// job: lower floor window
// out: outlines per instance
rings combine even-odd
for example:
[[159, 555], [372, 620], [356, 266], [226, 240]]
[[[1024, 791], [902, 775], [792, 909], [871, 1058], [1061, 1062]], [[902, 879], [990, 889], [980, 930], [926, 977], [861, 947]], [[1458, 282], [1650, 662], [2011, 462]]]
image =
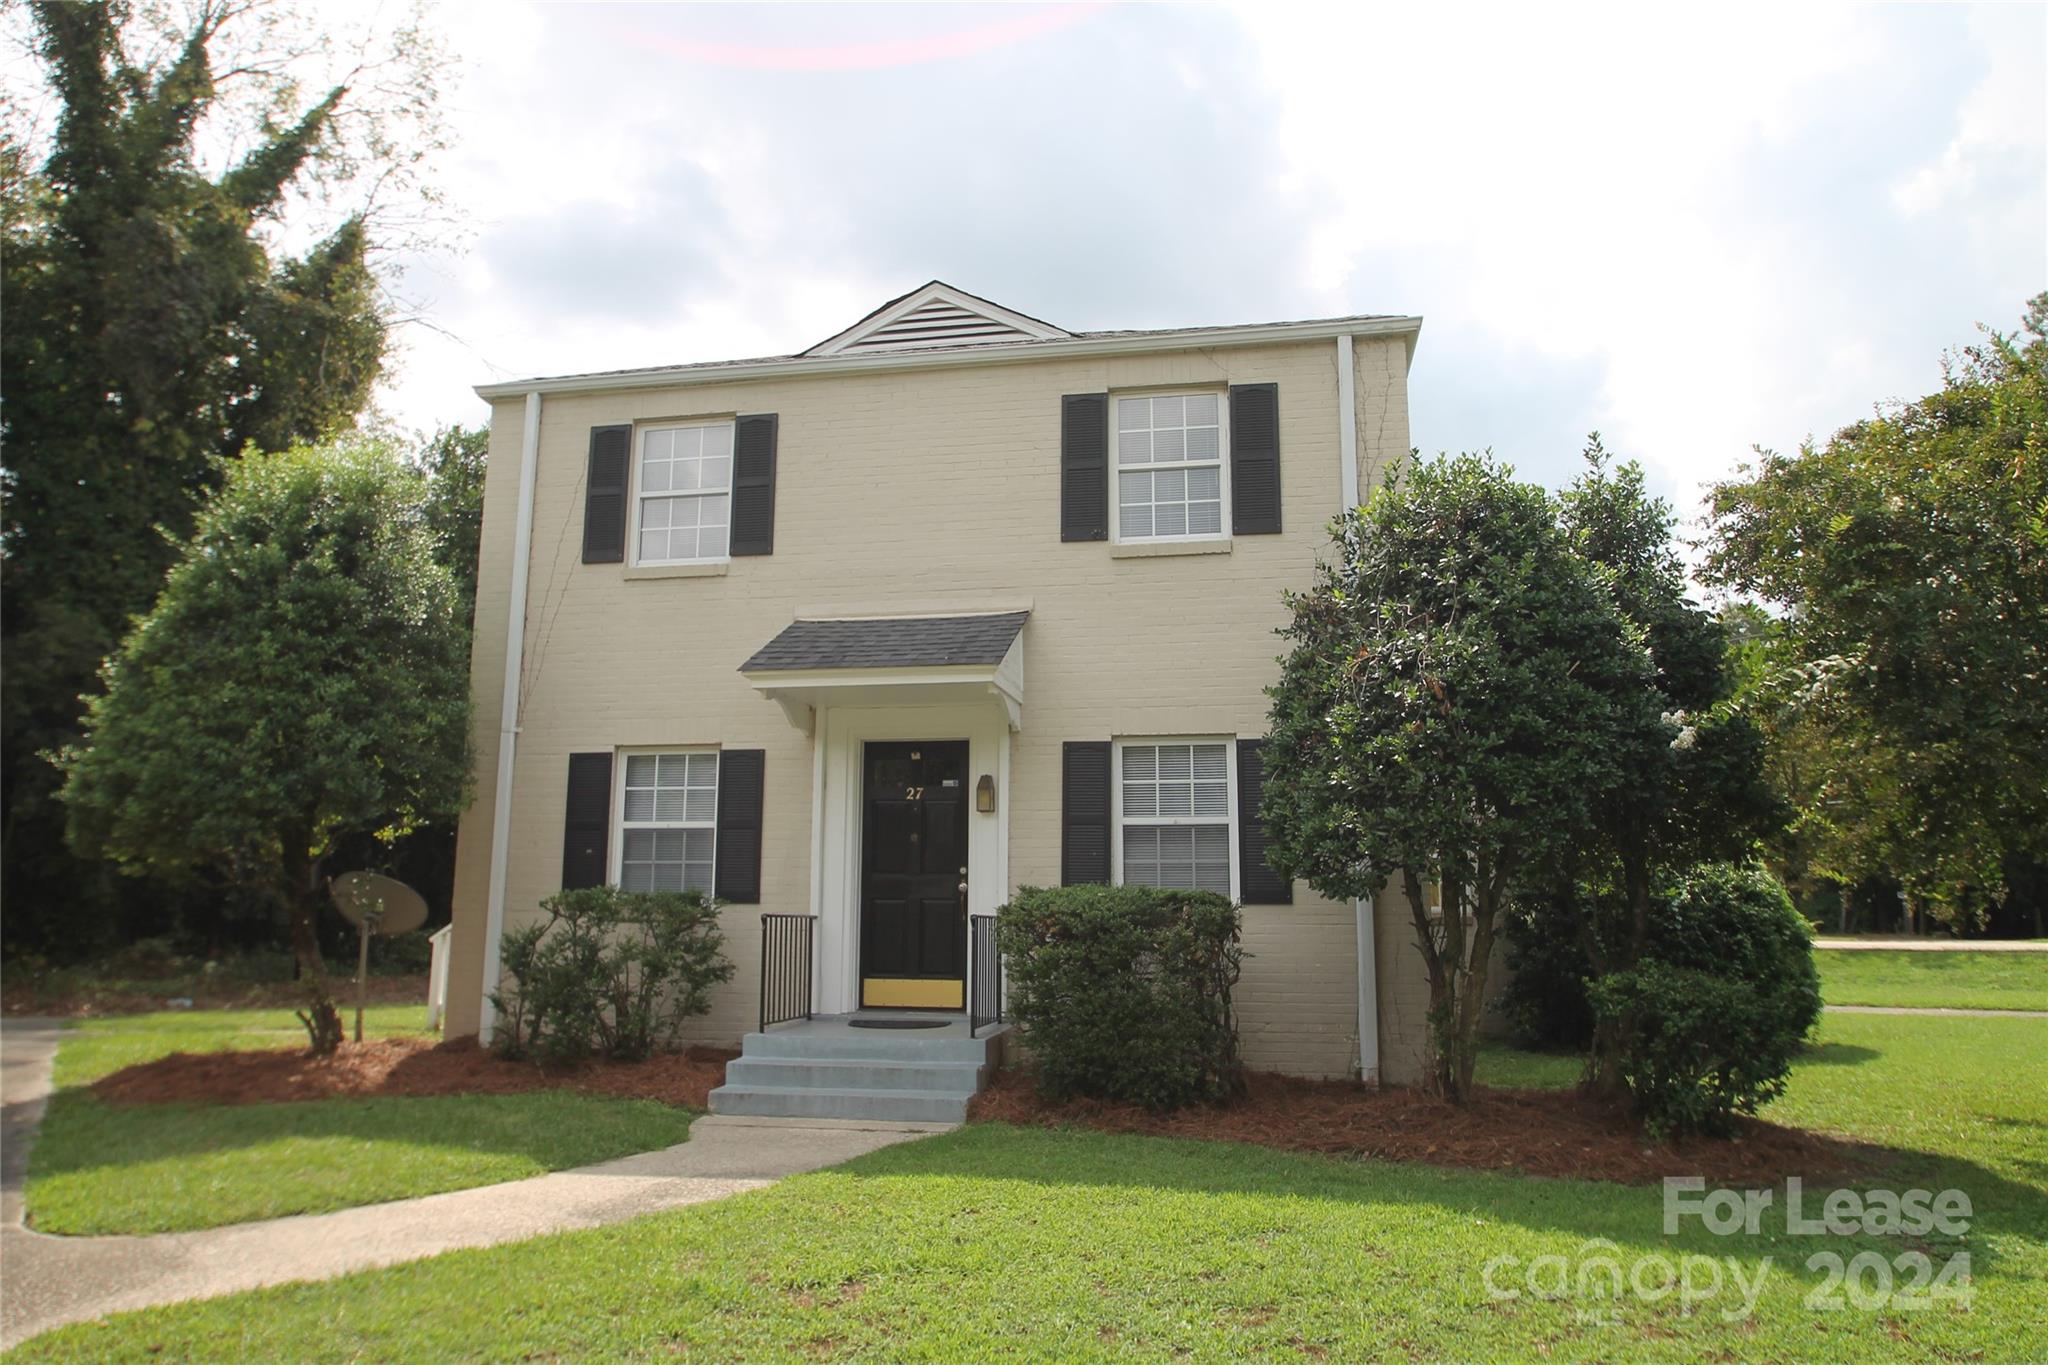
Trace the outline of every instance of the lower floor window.
[[1227, 896], [1234, 896], [1233, 862], [1235, 809], [1229, 740], [1194, 741], [1128, 741], [1117, 745], [1117, 817], [1121, 848], [1120, 880], [1124, 884], [1212, 891]]
[[718, 754], [713, 751], [644, 753], [626, 755], [622, 787], [619, 886], [628, 891], [696, 891], [711, 894], [714, 884]]

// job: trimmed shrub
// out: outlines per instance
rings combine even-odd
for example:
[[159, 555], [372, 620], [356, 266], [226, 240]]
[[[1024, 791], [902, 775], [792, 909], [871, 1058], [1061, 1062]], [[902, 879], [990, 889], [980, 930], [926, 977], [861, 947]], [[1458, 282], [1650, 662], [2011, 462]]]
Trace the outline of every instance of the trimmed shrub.
[[1597, 1021], [1612, 1021], [1619, 1031], [1623, 1072], [1640, 1116], [1654, 1133], [1728, 1132], [1734, 1113], [1750, 1113], [1784, 1091], [1792, 1060], [1821, 1013], [1819, 978], [1813, 961], [1810, 930], [1778, 881], [1760, 867], [1708, 864], [1692, 869], [1661, 898], [1649, 960], [1590, 983], [1587, 996]]
[[1238, 1042], [1230, 998], [1242, 961], [1237, 908], [1221, 895], [1190, 890], [1082, 885], [1056, 888], [1023, 888], [998, 914], [997, 937], [1005, 962], [1010, 1011], [1023, 1030], [1036, 1061], [1038, 1088], [1050, 1098], [1090, 1097], [1139, 1104], [1158, 1111], [1227, 1098], [1242, 1089]]
[[710, 987], [732, 977], [734, 966], [724, 956], [716, 902], [697, 892], [630, 892], [603, 886], [561, 891], [541, 903], [547, 918], [505, 934], [500, 951], [504, 984], [490, 997], [500, 1019], [499, 1045], [511, 1056], [533, 1055], [543, 1062], [569, 1062], [596, 1055], [623, 1060], [643, 1060], [658, 1046], [673, 1044], [684, 1021], [707, 1011]]

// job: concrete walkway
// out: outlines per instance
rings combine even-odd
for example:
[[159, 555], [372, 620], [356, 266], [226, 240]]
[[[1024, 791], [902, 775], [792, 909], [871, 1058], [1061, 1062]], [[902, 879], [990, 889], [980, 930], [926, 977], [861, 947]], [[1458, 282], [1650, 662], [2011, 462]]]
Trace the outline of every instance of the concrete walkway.
[[1818, 937], [1813, 941], [1816, 949], [1841, 950], [1947, 952], [1993, 952], [2048, 953], [2048, 940], [1959, 940], [1904, 936], [1900, 937]]
[[354, 1209], [193, 1232], [139, 1237], [52, 1237], [23, 1227], [22, 1183], [30, 1145], [46, 1099], [59, 1026], [54, 1020], [7, 1019], [0, 1027], [0, 1339], [3, 1350], [51, 1327], [116, 1312], [294, 1281], [319, 1279], [466, 1247], [478, 1247], [610, 1223], [759, 1188], [787, 1175], [823, 1168], [946, 1127], [864, 1121], [755, 1119], [707, 1116], [692, 1124], [689, 1141], [671, 1148], [519, 1181]]
[[1994, 1017], [2048, 1019], [2048, 1011], [1984, 1008], [1938, 1007], [1909, 1007], [1850, 1005], [1826, 1005], [1826, 1011], [1836, 1013], [1940, 1017]]

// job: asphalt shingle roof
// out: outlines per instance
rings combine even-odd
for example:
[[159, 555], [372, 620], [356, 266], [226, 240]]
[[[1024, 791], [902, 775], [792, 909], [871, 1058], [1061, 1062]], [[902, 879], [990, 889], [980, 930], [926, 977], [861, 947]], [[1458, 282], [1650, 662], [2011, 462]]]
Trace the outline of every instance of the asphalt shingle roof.
[[1029, 612], [961, 616], [814, 620], [798, 620], [783, 630], [741, 666], [741, 672], [793, 670], [992, 665], [1000, 662], [1027, 620]]

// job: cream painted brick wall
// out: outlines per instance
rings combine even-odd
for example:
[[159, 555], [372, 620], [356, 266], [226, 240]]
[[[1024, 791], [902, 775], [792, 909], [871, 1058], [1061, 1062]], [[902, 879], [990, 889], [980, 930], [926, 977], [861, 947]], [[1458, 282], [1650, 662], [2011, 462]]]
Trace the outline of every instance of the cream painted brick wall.
[[[758, 978], [758, 912], [810, 908], [811, 742], [739, 676], [739, 665], [801, 610], [979, 610], [1029, 600], [1023, 731], [1015, 737], [1008, 820], [1013, 884], [1058, 881], [1061, 742], [1156, 734], [1263, 734], [1266, 685], [1276, 676], [1282, 589], [1306, 586], [1339, 502], [1335, 346], [1321, 341], [1090, 360], [1023, 360], [992, 366], [756, 380], [545, 400], [541, 432], [508, 870], [507, 926], [517, 926], [559, 882], [567, 755], [636, 744], [760, 747], [767, 753], [762, 905], [731, 908], [725, 922], [737, 974], [695, 1032], [705, 1041], [731, 1042], [753, 1024]], [[1061, 543], [1058, 512], [1060, 396], [1124, 388], [1260, 382], [1280, 385], [1284, 535], [1237, 537], [1231, 553], [1116, 560], [1105, 543]], [[588, 431], [595, 425], [774, 411], [780, 418], [774, 555], [736, 560], [722, 577], [628, 579], [620, 566], [579, 563]], [[1298, 888], [1295, 906], [1246, 909], [1248, 964], [1239, 999], [1247, 1054], [1254, 1064], [1318, 1075], [1344, 1074], [1355, 1064], [1355, 949], [1350, 911]], [[475, 658], [478, 794], [459, 836], [450, 1033], [476, 1030], [522, 403], [494, 405]], [[1401, 339], [1360, 339], [1356, 349], [1362, 488], [1407, 452], [1406, 351]]]

